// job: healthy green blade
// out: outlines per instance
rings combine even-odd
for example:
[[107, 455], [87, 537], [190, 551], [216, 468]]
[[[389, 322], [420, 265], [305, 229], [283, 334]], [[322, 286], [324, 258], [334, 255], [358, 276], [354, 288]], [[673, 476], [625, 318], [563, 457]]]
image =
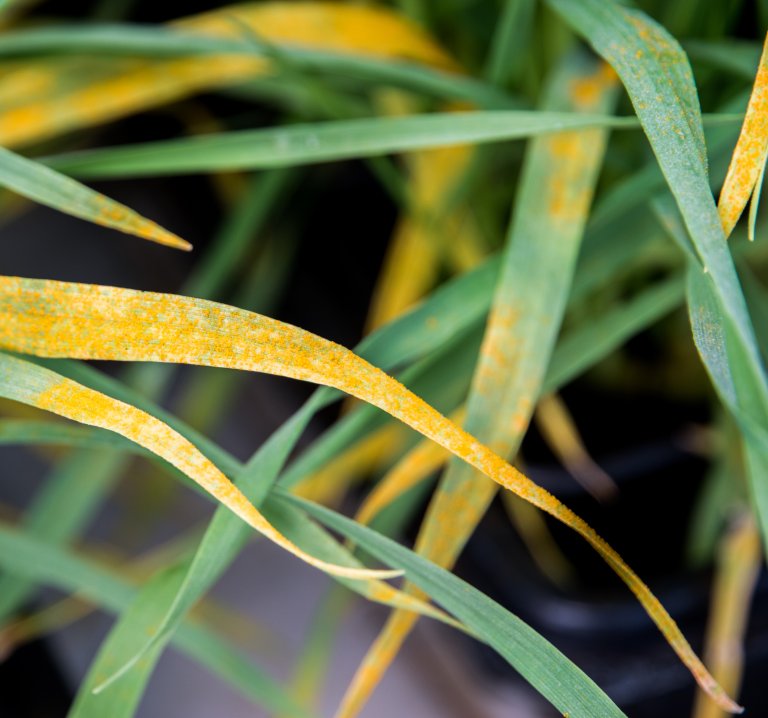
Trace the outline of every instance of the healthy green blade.
[[[0, 523], [0, 565], [5, 570], [71, 593], [79, 593], [94, 601], [110, 613], [121, 613], [129, 608], [137, 591], [119, 575], [58, 546], [35, 538], [15, 528]], [[206, 627], [186, 622], [177, 632], [174, 643], [184, 652], [230, 684], [248, 698], [272, 711], [307, 717], [306, 712], [293, 701], [274, 680], [255, 666], [252, 660], [233, 648]]]
[[445, 113], [399, 117], [344, 120], [255, 130], [247, 130], [182, 139], [87, 151], [46, 158], [45, 163], [61, 172], [83, 178], [146, 176], [222, 170], [272, 168], [364, 157], [374, 157], [393, 153], [456, 145], [518, 139], [571, 130], [595, 128], [637, 128], [635, 118], [620, 118], [598, 114], [563, 112], [477, 111]]

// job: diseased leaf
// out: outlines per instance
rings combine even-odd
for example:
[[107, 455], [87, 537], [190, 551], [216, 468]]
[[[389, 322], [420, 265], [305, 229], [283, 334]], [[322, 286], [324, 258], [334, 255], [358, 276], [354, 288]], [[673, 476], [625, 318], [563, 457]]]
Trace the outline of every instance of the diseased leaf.
[[[102, 58], [96, 70], [92, 63], [42, 61], [35, 67], [29, 63], [5, 72], [0, 87], [0, 97], [11, 96], [13, 100], [4, 104], [0, 120], [0, 144], [7, 146], [27, 144], [75, 129], [94, 125], [172, 101], [209, 88], [231, 85], [270, 72], [270, 61], [253, 53], [252, 42], [249, 53], [234, 54], [228, 52], [170, 59], [147, 60], [114, 58]], [[444, 70], [452, 71], [456, 67], [443, 51], [419, 29], [400, 16], [383, 8], [312, 2], [268, 3], [233, 5], [174, 22], [170, 27], [184, 33], [202, 35], [203, 47], [207, 38], [242, 39], [246, 30], [273, 44], [291, 44], [318, 50], [331, 50], [340, 54], [361, 55], [374, 58], [403, 58]], [[24, 81], [31, 71], [37, 70], [40, 81], [35, 94]], [[3, 87], [14, 86], [28, 87], [25, 92], [14, 95]]]
[[759, 194], [768, 153], [768, 35], [767, 35], [740, 135], [732, 157], [718, 203], [718, 210], [726, 236], [730, 235], [751, 196], [754, 194], [753, 204], [754, 210], [750, 212], [750, 234], [752, 238]]
[[[582, 536], [630, 587], [683, 661], [709, 686], [711, 678], [661, 604], [630, 568], [586, 523], [551, 495], [397, 382], [350, 351], [310, 333], [263, 316], [203, 300], [100, 286], [8, 277], [0, 277], [0, 347], [42, 356], [66, 356], [91, 359], [178, 362], [260, 371], [331, 386], [379, 407], [451, 451], [493, 480], [566, 524]], [[70, 399], [81, 392], [52, 374], [36, 375], [43, 391], [49, 391], [43, 403], [53, 409], [53, 399]], [[180, 458], [160, 447], [178, 465], [192, 464], [193, 478], [211, 469], [197, 450]], [[122, 428], [131, 418], [138, 419], [140, 410], [112, 405], [116, 421]], [[143, 426], [159, 424], [160, 435], [175, 442], [189, 443], [156, 418]], [[20, 389], [18, 382], [9, 390], [32, 401], [38, 400], [37, 385]], [[223, 480], [226, 500], [242, 496], [225, 477], [213, 474], [217, 481]], [[265, 520], [248, 501], [244, 514], [262, 526]], [[70, 403], [66, 410], [81, 416], [87, 409]], [[358, 571], [333, 567], [331, 571], [359, 577]], [[139, 425], [128, 426], [126, 430], [139, 431]]]
[[[517, 192], [505, 255], [467, 405], [467, 430], [503, 456], [513, 455], [524, 435], [537, 399], [566, 305], [578, 253], [607, 137], [603, 130], [553, 135], [532, 141]], [[452, 461], [429, 507], [416, 542], [416, 552], [444, 567], [451, 567], [494, 496], [498, 486], [478, 476], [467, 463]], [[546, 111], [602, 112], [608, 111], [616, 98], [617, 82], [610, 68], [570, 57], [551, 83], [542, 109]], [[361, 664], [342, 701], [337, 718], [352, 718], [360, 711], [415, 623], [414, 617], [398, 611], [392, 615]]]
[[[127, 469], [128, 458], [114, 452], [74, 452], [54, 468], [24, 513], [23, 526], [37, 537], [53, 542], [68, 542], [82, 531], [97, 508]], [[243, 262], [245, 246], [259, 233], [274, 203], [284, 195], [293, 173], [278, 171], [265, 173], [251, 181], [207, 251], [202, 253], [189, 278], [182, 287], [182, 293], [198, 296], [217, 295]], [[144, 396], [160, 398], [173, 377], [173, 366], [145, 364], [127, 369], [122, 378], [130, 386], [139, 387]], [[8, 616], [22, 604], [35, 586], [30, 582], [14, 576], [0, 576], [0, 619]], [[101, 374], [69, 365], [71, 378], [120, 399], [121, 383], [105, 380]], [[125, 402], [139, 406], [135, 392]], [[68, 506], [67, 513], [59, 510], [63, 502]], [[244, 533], [250, 534], [250, 529], [243, 524]], [[103, 432], [117, 438], [123, 438], [109, 432]]]
[[164, 423], [145, 412], [65, 378], [47, 369], [0, 353], [0, 394], [4, 397], [49, 411], [81, 423], [114, 431], [151, 451], [167, 461], [192, 479], [257, 531], [303, 560], [325, 571], [352, 578], [380, 578], [394, 574], [333, 565], [317, 559], [302, 551], [278, 532], [209, 459], [203, 456], [190, 442]]

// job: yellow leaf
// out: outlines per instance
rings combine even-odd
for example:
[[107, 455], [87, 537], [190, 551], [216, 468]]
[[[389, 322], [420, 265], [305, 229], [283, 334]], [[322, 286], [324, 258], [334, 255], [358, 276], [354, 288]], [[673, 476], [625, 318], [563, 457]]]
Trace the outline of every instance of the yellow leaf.
[[[91, 62], [84, 64], [79, 59], [59, 58], [19, 63], [15, 61], [0, 64], [0, 145], [8, 147], [39, 141], [73, 129], [90, 126], [173, 101], [206, 89], [230, 85], [269, 72], [271, 63], [264, 57], [230, 54], [223, 55], [209, 54], [178, 59], [140, 60], [120, 58], [101, 58], [97, 67]], [[221, 38], [242, 39], [246, 27], [268, 43], [297, 45], [311, 49], [422, 63], [441, 70], [457, 71], [455, 64], [424, 32], [401, 16], [387, 9], [326, 2], [270, 2], [233, 5], [171, 23], [173, 29]]]
[[728, 170], [718, 203], [718, 210], [726, 237], [730, 235], [755, 189], [757, 181], [761, 178], [768, 154], [768, 35], [767, 35], [741, 131]]
[[391, 577], [401, 572], [356, 569], [327, 563], [304, 552], [276, 530], [225, 475], [190, 442], [165, 423], [139, 409], [23, 360], [3, 355], [0, 362], [0, 383], [12, 388], [14, 381], [23, 382], [23, 387], [12, 398], [80, 423], [107, 429], [123, 436], [163, 458], [197, 483], [254, 529], [302, 560], [326, 572], [349, 578], [360, 579]]
[[[752, 515], [746, 509], [736, 517], [722, 542], [717, 563], [710, 618], [708, 623], [705, 654], [713, 669], [713, 673], [729, 693], [737, 694], [743, 670], [743, 643], [750, 611], [750, 604], [762, 562], [760, 535]], [[692, 718], [723, 718], [722, 708], [707, 700], [705, 694], [698, 692]]]
[[573, 477], [594, 497], [599, 500], [615, 496], [618, 490], [615, 483], [592, 458], [584, 445], [578, 430], [565, 404], [557, 394], [551, 394], [540, 398], [534, 417], [543, 437], [550, 447]]
[[[334, 387], [380, 408], [463, 459], [487, 477], [563, 522], [584, 538], [630, 588], [700, 685], [727, 709], [738, 710], [707, 671], [661, 603], [613, 549], [580, 517], [488, 448], [391, 377], [346, 348], [298, 328], [261, 315], [199, 299], [102, 286], [0, 276], [0, 347], [39, 356], [126, 361], [152, 361], [194, 364], [264, 372]], [[39, 402], [72, 418], [118, 430], [185, 470], [262, 531], [285, 547], [285, 542], [234, 486], [189, 443], [161, 422], [126, 405], [69, 382], [56, 382]]]

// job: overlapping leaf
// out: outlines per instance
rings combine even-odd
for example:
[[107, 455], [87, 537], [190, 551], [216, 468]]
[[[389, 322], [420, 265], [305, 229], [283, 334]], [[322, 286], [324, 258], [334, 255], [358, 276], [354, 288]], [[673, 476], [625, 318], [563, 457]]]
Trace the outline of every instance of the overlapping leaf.
[[333, 565], [317, 559], [301, 550], [277, 531], [209, 459], [205, 457], [187, 440], [167, 425], [143, 411], [74, 382], [44, 368], [7, 355], [0, 355], [0, 395], [55, 413], [77, 422], [111, 430], [135, 442], [166, 460], [192, 479], [253, 528], [287, 550], [318, 568], [350, 578], [379, 578], [385, 575], [378, 572]]
[[[582, 536], [631, 588], [677, 652], [709, 690], [717, 694], [717, 687], [661, 604], [624, 562], [583, 520], [469, 434], [463, 431], [382, 371], [378, 370], [350, 351], [310, 333], [263, 316], [201, 300], [92, 285], [4, 277], [0, 279], [0, 347], [43, 356], [193, 363], [266, 372], [334, 387], [378, 407], [455, 453], [491, 479], [563, 522]], [[53, 410], [53, 398], [70, 399], [69, 385], [56, 380], [44, 403]], [[195, 471], [210, 471], [204, 459], [202, 465], [175, 455], [165, 447], [159, 447], [172, 460]], [[162, 437], [185, 440], [159, 421]], [[85, 409], [70, 403], [64, 407], [70, 415], [81, 416]], [[244, 514], [262, 527], [263, 516], [256, 522], [252, 505], [248, 502]], [[225, 479], [223, 497], [230, 501], [235, 487]], [[115, 419], [127, 425], [136, 408], [126, 416], [118, 415]], [[332, 572], [359, 575], [357, 570], [334, 568]], [[125, 426], [132, 433], [139, 427]], [[235, 498], [237, 510], [243, 505]]]
[[[503, 455], [514, 453], [527, 428], [563, 314], [606, 138], [605, 133], [597, 131], [552, 136], [532, 142], [516, 199], [514, 217], [467, 409], [467, 429]], [[441, 566], [451, 566], [495, 494], [496, 485], [477, 476], [467, 464], [453, 462], [431, 504], [416, 544], [418, 552]], [[560, 72], [549, 89], [545, 110], [575, 109], [583, 112], [606, 111], [615, 95], [615, 78], [607, 67], [585, 67], [569, 58], [569, 69]], [[412, 627], [414, 618], [398, 612], [391, 617], [361, 665], [343, 701], [338, 715], [348, 718], [357, 714]]]

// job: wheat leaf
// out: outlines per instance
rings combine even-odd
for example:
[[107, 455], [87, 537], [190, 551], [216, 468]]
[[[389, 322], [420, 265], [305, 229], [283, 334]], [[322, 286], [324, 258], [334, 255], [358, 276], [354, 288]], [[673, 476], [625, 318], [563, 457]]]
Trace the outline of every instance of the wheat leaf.
[[125, 206], [40, 163], [27, 159], [0, 146], [0, 184], [20, 195], [73, 216], [178, 249], [191, 250], [189, 243]]
[[[730, 235], [744, 209], [753, 193], [759, 198], [761, 180], [768, 155], [768, 35], [767, 35], [741, 131], [728, 170], [718, 203], [718, 210], [726, 236]], [[754, 233], [754, 215], [750, 211], [750, 235]], [[758, 198], [752, 202], [756, 214]]]
[[257, 531], [303, 560], [325, 571], [352, 578], [389, 578], [392, 574], [333, 565], [317, 559], [299, 549], [275, 529], [210, 460], [201, 454], [190, 442], [160, 420], [132, 406], [86, 387], [35, 364], [3, 354], [0, 358], [0, 396], [56, 413], [77, 422], [110, 430], [131, 440], [163, 458], [197, 483]]
[[[197, 299], [93, 285], [4, 277], [0, 279], [0, 346], [28, 354], [125, 361], [135, 360], [189, 363], [259, 371], [332, 386], [376, 406], [447, 448], [490, 478], [571, 527], [593, 547], [633, 591], [682, 659], [706, 685], [712, 680], [668, 614], [648, 588], [624, 562], [582, 519], [488, 448], [403, 387], [398, 382], [348, 350], [308, 332], [256, 314]], [[46, 403], [53, 409], [52, 398], [68, 398], [66, 388], [50, 391]], [[165, 437], [180, 436], [158, 421]], [[334, 567], [331, 571], [354, 576], [360, 572]], [[128, 418], [115, 408], [116, 421], [126, 423]], [[169, 455], [183, 467], [191, 460]], [[228, 496], [235, 488], [222, 476]], [[72, 388], [56, 377], [53, 386]], [[71, 414], [79, 415], [85, 409], [74, 405]], [[246, 501], [248, 518], [256, 509]], [[18, 381], [10, 390], [18, 393]]]

